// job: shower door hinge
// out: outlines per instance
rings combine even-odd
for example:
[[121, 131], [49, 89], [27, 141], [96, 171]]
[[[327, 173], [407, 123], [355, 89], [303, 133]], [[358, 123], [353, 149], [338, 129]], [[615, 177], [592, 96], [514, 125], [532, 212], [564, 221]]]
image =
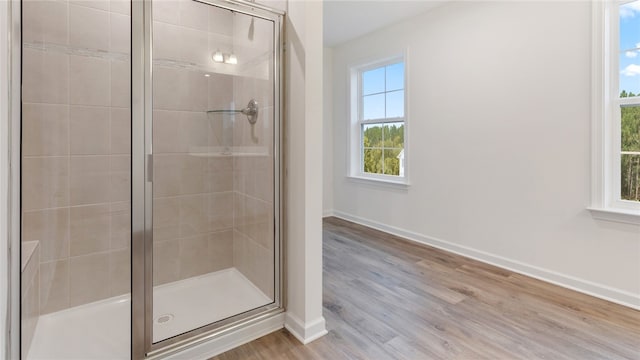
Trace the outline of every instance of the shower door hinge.
[[153, 154], [147, 154], [146, 165], [147, 175], [146, 173], [147, 182], [153, 182]]

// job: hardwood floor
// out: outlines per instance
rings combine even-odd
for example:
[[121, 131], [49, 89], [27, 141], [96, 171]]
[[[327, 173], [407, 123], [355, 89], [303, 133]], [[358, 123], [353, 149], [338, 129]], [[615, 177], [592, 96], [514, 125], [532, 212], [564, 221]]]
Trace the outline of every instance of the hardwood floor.
[[284, 329], [213, 358], [221, 360], [242, 359], [640, 359], [640, 312], [443, 251], [409, 242], [400, 238], [335, 218], [324, 219], [324, 314], [330, 334], [304, 347]]

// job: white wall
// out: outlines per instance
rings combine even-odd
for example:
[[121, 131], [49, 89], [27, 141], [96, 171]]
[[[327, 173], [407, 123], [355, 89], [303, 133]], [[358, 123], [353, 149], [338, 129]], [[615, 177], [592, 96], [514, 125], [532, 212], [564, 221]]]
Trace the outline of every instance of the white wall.
[[325, 321], [322, 315], [322, 165], [322, 106], [322, 59], [322, 1], [289, 1], [287, 6], [286, 41], [286, 68], [285, 143], [286, 171], [285, 190], [287, 265], [287, 312], [285, 326], [304, 344], [326, 334]]
[[[334, 209], [336, 215], [371, 225], [421, 241], [640, 308], [640, 226], [594, 220], [586, 209], [590, 201], [590, 66], [591, 3], [585, 2], [463, 2], [446, 4], [427, 13], [334, 48], [334, 124]], [[410, 139], [410, 188], [398, 190], [352, 182], [345, 178], [348, 122], [348, 65], [404, 49], [408, 51], [408, 108]]]
[[333, 49], [325, 47], [323, 50], [323, 138], [323, 215], [330, 215], [333, 208], [333, 117], [333, 86], [332, 82], [333, 76]]

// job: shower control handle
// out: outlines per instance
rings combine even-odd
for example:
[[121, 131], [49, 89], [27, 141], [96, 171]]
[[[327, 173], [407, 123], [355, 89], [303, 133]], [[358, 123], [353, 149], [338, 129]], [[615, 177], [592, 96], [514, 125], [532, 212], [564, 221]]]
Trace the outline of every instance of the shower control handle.
[[246, 115], [248, 120], [251, 125], [254, 125], [257, 121], [257, 120], [259, 109], [257, 100], [253, 99], [251, 99], [248, 104], [246, 108], [245, 108], [240, 111], [242, 114]]
[[216, 110], [209, 110], [205, 113], [210, 114], [220, 113], [223, 114], [232, 114], [241, 113], [246, 116], [250, 124], [254, 125], [257, 121], [259, 110], [258, 100], [251, 99], [248, 104], [246, 108], [239, 110], [224, 110], [220, 109]]

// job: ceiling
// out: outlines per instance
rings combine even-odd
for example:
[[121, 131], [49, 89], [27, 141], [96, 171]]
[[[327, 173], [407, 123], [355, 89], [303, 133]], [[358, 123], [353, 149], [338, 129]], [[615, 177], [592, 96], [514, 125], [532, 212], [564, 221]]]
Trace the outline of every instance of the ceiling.
[[442, 1], [430, 0], [324, 0], [324, 23], [324, 46], [332, 47], [356, 38], [373, 31], [426, 11], [442, 3]]

